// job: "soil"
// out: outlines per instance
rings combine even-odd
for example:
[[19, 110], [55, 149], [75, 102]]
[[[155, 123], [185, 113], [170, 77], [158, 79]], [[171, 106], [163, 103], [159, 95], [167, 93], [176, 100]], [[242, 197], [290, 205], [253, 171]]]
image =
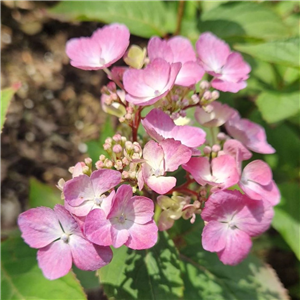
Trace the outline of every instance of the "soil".
[[[34, 177], [43, 182], [54, 186], [60, 178], [70, 178], [68, 168], [85, 157], [86, 147], [85, 142], [99, 137], [99, 132], [105, 116], [101, 109], [99, 100], [101, 86], [106, 83], [106, 76], [100, 71], [84, 71], [71, 67], [65, 52], [65, 45], [67, 40], [73, 37], [88, 36], [97, 28], [103, 25], [95, 22], [75, 23], [64, 23], [49, 18], [45, 12], [45, 8], [54, 5], [54, 1], [49, 2], [23, 1], [1, 1], [2, 30], [1, 34], [2, 66], [1, 72], [2, 88], [8, 87], [17, 82], [21, 82], [22, 86], [15, 95], [9, 109], [4, 129], [1, 135], [1, 154], [2, 207], [1, 211], [2, 221], [2, 230], [8, 230], [15, 227], [18, 214], [28, 208], [29, 178]], [[299, 276], [296, 266], [298, 262], [293, 253], [275, 248], [264, 254], [267, 261], [274, 268], [286, 288], [294, 286], [299, 280]], [[88, 292], [89, 299], [106, 299], [101, 290]], [[300, 299], [294, 296], [293, 300]]]

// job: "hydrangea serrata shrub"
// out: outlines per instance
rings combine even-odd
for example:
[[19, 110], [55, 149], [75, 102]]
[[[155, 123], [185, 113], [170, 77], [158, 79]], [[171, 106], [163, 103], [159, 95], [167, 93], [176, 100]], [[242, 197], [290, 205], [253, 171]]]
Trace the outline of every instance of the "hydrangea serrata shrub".
[[[219, 101], [219, 91], [235, 93], [246, 87], [246, 81], [249, 76], [250, 68], [239, 53], [233, 52], [227, 44], [211, 33], [207, 32], [200, 35], [195, 50], [188, 39], [178, 36], [167, 40], [151, 37], [146, 50], [134, 45], [128, 49], [130, 34], [125, 25], [113, 24], [97, 30], [91, 36], [71, 39], [65, 47], [72, 66], [85, 70], [105, 70], [110, 81], [102, 90], [101, 103], [104, 111], [118, 117], [124, 131], [107, 138], [103, 147], [107, 155], [99, 155], [99, 160], [93, 163], [90, 158], [71, 167], [72, 179], [59, 181], [58, 186], [62, 193], [65, 206], [57, 205], [53, 210], [43, 207], [30, 209], [19, 216], [18, 222], [23, 238], [31, 247], [39, 249], [37, 257], [40, 268], [47, 279], [56, 279], [68, 273], [73, 263], [82, 270], [96, 270], [108, 264], [112, 258], [111, 246], [117, 248], [123, 245], [136, 250], [152, 248], [157, 242], [158, 230], [169, 230], [178, 219], [182, 218], [194, 223], [196, 217], [203, 219], [205, 226], [201, 236], [204, 250], [216, 253], [223, 264], [236, 265], [248, 255], [252, 245], [251, 238], [261, 234], [269, 228], [274, 213], [273, 206], [279, 203], [280, 195], [269, 166], [261, 160], [252, 161], [242, 168], [243, 162], [252, 158], [252, 152], [269, 154], [275, 151], [267, 142], [264, 128], [240, 116], [238, 111]], [[184, 169], [186, 181], [179, 186], [173, 172]], [[111, 66], [123, 56], [126, 67]], [[187, 111], [195, 110], [195, 121], [187, 118]], [[206, 135], [205, 128], [213, 128], [211, 140]], [[153, 219], [155, 207], [160, 211], [157, 220]], [[144, 135], [137, 134], [140, 127], [144, 128]], [[142, 114], [145, 107], [150, 107], [148, 114]], [[212, 80], [201, 80], [205, 74]], [[238, 185], [240, 190], [231, 190]]]

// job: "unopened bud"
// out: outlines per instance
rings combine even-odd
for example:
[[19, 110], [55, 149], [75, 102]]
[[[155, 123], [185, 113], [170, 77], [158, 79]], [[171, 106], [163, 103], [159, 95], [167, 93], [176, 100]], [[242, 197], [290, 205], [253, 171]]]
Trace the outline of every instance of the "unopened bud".
[[125, 122], [125, 118], [124, 117], [120, 117], [119, 120], [120, 124], [121, 123]]
[[106, 157], [104, 156], [106, 155], [101, 154], [99, 157], [100, 162], [101, 161], [104, 161]]
[[191, 99], [194, 104], [200, 103], [199, 102], [200, 100], [198, 95], [195, 94], [191, 96]]
[[202, 81], [199, 86], [201, 90], [206, 90], [210, 88], [210, 83], [207, 81]]
[[122, 141], [121, 140], [121, 135], [120, 134], [116, 134], [111, 138], [116, 142]]
[[205, 91], [203, 95], [203, 99], [206, 100], [210, 100], [212, 97], [212, 93], [209, 91]]
[[105, 167], [108, 168], [112, 168], [113, 165], [112, 161], [108, 160], [106, 160], [105, 163]]
[[123, 150], [121, 145], [117, 144], [115, 145], [114, 145], [112, 150], [113, 150], [114, 153], [119, 153], [123, 151], [121, 150]]
[[205, 155], [209, 155], [210, 154], [212, 149], [210, 148], [212, 147], [206, 146], [205, 146], [203, 150], [203, 151]]
[[221, 132], [220, 131], [217, 135], [217, 139], [220, 141], [222, 141], [226, 140], [227, 137], [225, 133]]
[[122, 173], [122, 177], [126, 179], [127, 177], [128, 179], [129, 175], [128, 171], [123, 171]]
[[219, 98], [220, 94], [218, 91], [214, 90], [211, 94], [212, 98], [215, 100]]
[[122, 162], [124, 165], [128, 165], [130, 162], [125, 156], [122, 160]]
[[95, 165], [97, 169], [101, 169], [105, 166], [104, 165], [103, 161], [97, 161], [95, 164]]
[[111, 149], [111, 144], [104, 143], [106, 144], [103, 145], [103, 149], [107, 151], [107, 150]]
[[82, 172], [85, 173], [89, 173], [90, 170], [88, 166], [84, 166], [83, 168], [82, 166]]
[[123, 168], [123, 166], [122, 161], [118, 160], [115, 162], [115, 163], [114, 167], [118, 170], [124, 169]]
[[216, 144], [212, 146], [212, 152], [215, 152], [216, 153], [221, 150], [221, 149], [220, 145]]
[[92, 159], [88, 157], [89, 158], [85, 158], [84, 163], [85, 161], [85, 164], [89, 166], [90, 165], [92, 164]]
[[133, 145], [131, 141], [126, 141], [125, 144], [125, 149], [129, 151], [132, 150], [133, 150]]
[[133, 117], [133, 115], [129, 113], [125, 114], [125, 119], [127, 120], [131, 120]]

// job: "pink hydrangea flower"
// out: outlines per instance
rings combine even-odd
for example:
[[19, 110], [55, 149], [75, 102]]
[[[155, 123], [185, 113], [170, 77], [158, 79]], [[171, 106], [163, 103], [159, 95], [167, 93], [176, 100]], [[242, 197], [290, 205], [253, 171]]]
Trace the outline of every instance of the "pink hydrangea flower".
[[224, 189], [234, 185], [238, 182], [240, 177], [237, 169], [235, 160], [232, 156], [226, 155], [222, 155], [212, 159], [211, 164], [206, 157], [192, 157], [187, 163], [182, 166], [185, 170], [191, 173], [191, 174], [198, 183], [203, 186], [207, 184], [214, 186], [210, 191], [216, 191], [220, 189]]
[[91, 37], [74, 38], [68, 41], [66, 45], [66, 52], [71, 61], [70, 62], [72, 66], [85, 70], [96, 70], [106, 68], [108, 67], [121, 58], [124, 54], [129, 44], [130, 33], [126, 26], [121, 24], [111, 24], [99, 29], [95, 31]]
[[252, 199], [257, 200], [261, 200], [269, 202], [272, 205], [277, 205], [280, 200], [280, 193], [275, 183], [272, 179], [272, 172], [268, 164], [260, 160], [256, 160], [251, 162], [244, 168], [239, 185], [244, 192]]
[[180, 126], [176, 125], [169, 115], [165, 113], [161, 110], [155, 107], [141, 122], [149, 136], [159, 142], [164, 140], [173, 138], [174, 140], [179, 141], [184, 145], [191, 148], [201, 146], [205, 141], [206, 133], [202, 129], [186, 125]]
[[245, 146], [249, 149], [255, 152], [265, 154], [270, 154], [275, 152], [275, 149], [271, 145], [267, 143], [265, 131], [263, 127], [247, 119], [243, 119], [236, 115], [235, 117], [230, 119], [225, 123], [225, 127], [229, 135], [238, 140]]
[[196, 47], [199, 57], [200, 63], [206, 72], [214, 77], [211, 83], [212, 87], [221, 91], [235, 93], [246, 87], [246, 80], [251, 69], [249, 65], [245, 62], [240, 54], [236, 52], [231, 52], [229, 47], [226, 43], [209, 32], [206, 32], [201, 35], [196, 43]]
[[236, 110], [233, 109], [228, 106], [217, 101], [212, 102], [212, 103], [205, 107], [205, 109], [201, 107], [197, 107], [195, 111], [195, 118], [198, 122], [200, 124], [207, 127], [219, 127], [222, 125], [232, 117], [236, 114]]
[[172, 172], [178, 169], [181, 164], [188, 162], [192, 155], [192, 151], [188, 147], [184, 146], [179, 142], [172, 139], [168, 139], [159, 143], [159, 144], [151, 140], [145, 145], [143, 152], [143, 157], [145, 161], [142, 165], [141, 172], [139, 176], [139, 185], [140, 191], [143, 187], [144, 181], [151, 189], [159, 194], [164, 194], [171, 190], [176, 184], [176, 178], [172, 176], [165, 176], [166, 172]]
[[217, 252], [219, 258], [224, 264], [231, 265], [235, 265], [241, 262], [248, 254], [252, 246], [251, 237], [259, 235], [268, 229], [271, 223], [274, 213], [272, 206], [265, 202], [261, 201], [254, 201], [237, 191], [221, 191], [211, 195], [206, 203], [201, 215], [204, 221], [208, 222], [203, 231], [202, 236], [202, 244], [204, 249], [211, 252]]
[[176, 78], [175, 83], [177, 85], [186, 86], [190, 86], [195, 84], [200, 81], [204, 74], [204, 71], [197, 61], [195, 53], [191, 43], [188, 39], [180, 36], [171, 38], [167, 41], [156, 37], [151, 38], [148, 44], [148, 55], [151, 61], [157, 58], [162, 58], [170, 63], [174, 63], [179, 62], [183, 64]]
[[25, 241], [30, 247], [39, 249], [37, 254], [37, 258], [39, 266], [42, 270], [45, 277], [51, 280], [56, 279], [65, 275], [70, 271], [73, 262], [79, 269], [92, 271], [96, 270], [104, 266], [110, 262], [112, 258], [112, 250], [108, 247], [103, 247], [93, 244], [85, 238], [77, 222], [65, 208], [60, 205], [56, 205], [53, 210], [46, 207], [41, 207], [30, 209], [19, 215], [18, 224], [22, 232], [22, 236]]
[[154, 209], [154, 205], [152, 200], [148, 198], [140, 196], [136, 196], [132, 197], [132, 187], [128, 185], [123, 185], [119, 187], [113, 200], [113, 204], [109, 214], [106, 216], [103, 210], [94, 210], [90, 212], [86, 218], [85, 225], [85, 232], [89, 240], [96, 244], [104, 246], [112, 245], [117, 248], [125, 244], [128, 247], [132, 249], [148, 249], [156, 244], [158, 228], [153, 220]]
[[152, 61], [143, 69], [130, 69], [124, 72], [123, 79], [124, 87], [127, 93], [126, 100], [130, 103], [141, 106], [144, 106], [153, 104], [165, 96], [166, 96], [173, 86], [176, 78], [181, 67], [181, 63], [173, 63], [171, 64], [160, 58], [157, 58]]
[[112, 199], [114, 195], [114, 191], [108, 195], [106, 193], [117, 185], [121, 182], [121, 176], [120, 172], [112, 170], [102, 169], [93, 172], [90, 177], [84, 174], [76, 177], [66, 182], [64, 186], [63, 191], [65, 198], [65, 206], [71, 213], [81, 217], [86, 216], [91, 210], [95, 208], [99, 208], [103, 209], [107, 214], [110, 209]]

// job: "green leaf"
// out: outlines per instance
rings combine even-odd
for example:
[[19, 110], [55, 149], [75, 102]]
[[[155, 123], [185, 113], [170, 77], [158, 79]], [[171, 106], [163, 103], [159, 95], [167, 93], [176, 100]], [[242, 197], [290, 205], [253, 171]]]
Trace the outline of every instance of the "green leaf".
[[256, 101], [256, 104], [263, 117], [268, 123], [272, 123], [280, 121], [290, 117], [298, 113], [300, 109], [300, 97], [299, 92], [289, 93], [284, 93], [267, 91], [260, 94]]
[[250, 38], [262, 40], [271, 40], [288, 36], [290, 30], [283, 23], [277, 14], [272, 11], [268, 6], [263, 3], [245, 2], [236, 2], [230, 1], [230, 3], [225, 3], [203, 13], [199, 25], [200, 32], [210, 31], [217, 35], [219, 38], [231, 40], [235, 40], [243, 38]]
[[227, 266], [222, 264], [215, 253], [211, 253], [203, 250], [201, 244], [202, 223], [198, 222], [187, 233], [181, 233], [181, 238], [185, 240], [181, 242], [180, 257], [182, 261], [181, 266], [185, 286], [184, 295], [184, 299], [195, 300], [201, 299], [210, 300], [242, 300], [271, 300], [278, 299], [285, 300], [289, 299], [286, 291], [278, 279], [274, 270], [262, 262], [257, 258], [251, 255], [237, 266]]
[[0, 124], [0, 130], [1, 132], [6, 118], [6, 114], [11, 100], [16, 91], [18, 90], [21, 84], [20, 83], [16, 83], [14, 86], [1, 90], [1, 97], [0, 95], [1, 101], [1, 105]]
[[282, 236], [287, 243], [291, 248], [300, 261], [300, 241], [299, 230], [300, 226], [299, 203], [299, 188], [298, 184], [294, 183], [287, 183], [279, 185], [282, 196], [280, 204], [278, 206], [274, 207], [275, 211], [275, 215], [273, 220], [272, 225]]
[[26, 245], [20, 237], [13, 237], [1, 243], [1, 299], [10, 300], [24, 300], [35, 299], [39, 300], [70, 299], [82, 300], [87, 299], [78, 281], [72, 272], [61, 278], [53, 281], [47, 280], [43, 275], [41, 270], [39, 269], [36, 258], [36, 249], [33, 249]]
[[267, 62], [275, 63], [296, 68], [300, 68], [300, 64], [299, 55], [300, 51], [299, 47], [300, 39], [297, 37], [287, 39], [272, 41], [264, 43], [255, 44], [251, 44], [235, 45], [234, 48], [239, 51], [243, 52]]
[[183, 293], [183, 283], [180, 274], [180, 267], [178, 259], [178, 254], [172, 240], [168, 237], [167, 233], [161, 233], [157, 244], [152, 249], [138, 251], [130, 250], [124, 246], [114, 250], [114, 254], [112, 262], [99, 270], [100, 282], [103, 284], [104, 290], [109, 299], [144, 299], [142, 300], [155, 299], [174, 300], [182, 297]]
[[88, 151], [87, 151], [90, 158], [95, 162], [99, 160], [99, 156], [102, 154], [107, 155], [106, 151], [103, 148], [103, 144], [105, 143], [105, 139], [114, 135], [114, 129], [112, 125], [111, 119], [113, 119], [109, 116], [107, 116], [106, 119], [105, 124], [104, 124], [99, 137], [99, 140], [93, 140], [86, 142], [86, 143], [88, 147]]
[[57, 204], [63, 204], [63, 202], [60, 197], [61, 193], [57, 188], [55, 189], [52, 187], [43, 183], [32, 177], [29, 182], [30, 186], [29, 197], [29, 204], [30, 208], [36, 208], [34, 207], [44, 206], [52, 208]]
[[61, 1], [59, 4], [49, 10], [50, 14], [67, 20], [90, 21], [95, 21], [107, 23], [117, 22], [125, 24], [129, 29], [131, 33], [143, 37], [148, 38], [154, 35], [163, 36], [170, 32], [174, 32], [176, 25], [176, 14], [173, 13], [173, 10], [167, 10], [162, 1], [80, 1]]

